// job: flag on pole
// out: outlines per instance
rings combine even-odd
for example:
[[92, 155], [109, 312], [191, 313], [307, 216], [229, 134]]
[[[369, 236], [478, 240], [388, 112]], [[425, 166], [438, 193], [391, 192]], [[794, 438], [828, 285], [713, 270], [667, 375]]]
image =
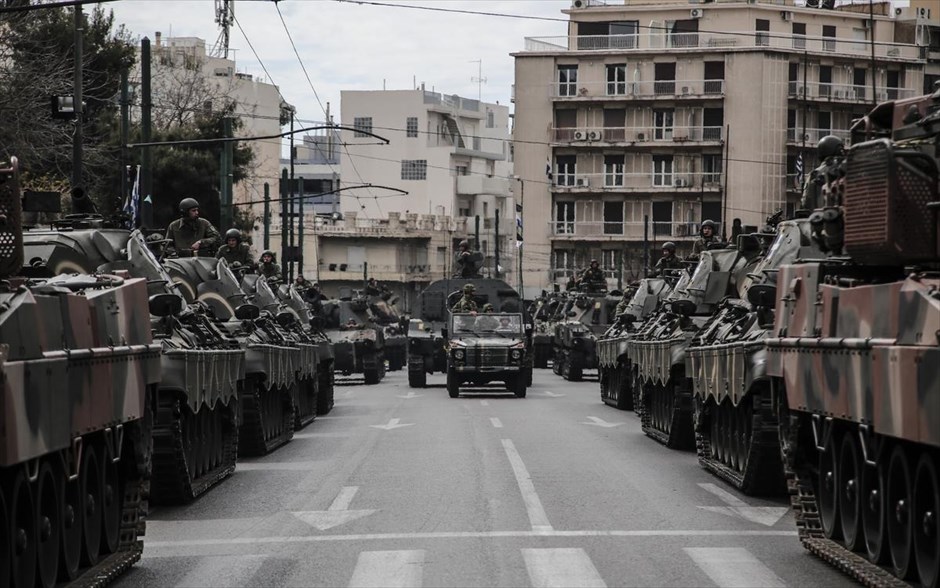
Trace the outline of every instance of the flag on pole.
[[803, 157], [802, 152], [798, 154], [795, 165], [796, 177], [796, 189], [801, 190], [803, 186], [804, 178], [804, 174]]
[[140, 195], [139, 191], [140, 173], [140, 165], [136, 166], [135, 178], [131, 194], [126, 199], [123, 211], [129, 216], [128, 225], [128, 229], [133, 229], [137, 226], [137, 222], [139, 211], [139, 205]]
[[523, 238], [522, 208], [521, 204], [517, 203], [515, 207], [516, 207], [516, 232], [517, 248], [522, 246]]

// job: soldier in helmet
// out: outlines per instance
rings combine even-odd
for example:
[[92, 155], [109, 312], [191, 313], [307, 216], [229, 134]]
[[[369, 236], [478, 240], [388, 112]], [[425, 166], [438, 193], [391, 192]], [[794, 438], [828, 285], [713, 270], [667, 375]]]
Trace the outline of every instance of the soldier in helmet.
[[719, 239], [715, 233], [716, 229], [716, 223], [711, 220], [706, 220], [702, 222], [700, 230], [700, 236], [693, 245], [692, 254], [694, 256], [698, 256], [701, 252], [718, 243]]
[[181, 255], [196, 255], [210, 256], [220, 243], [220, 234], [211, 222], [199, 217], [199, 203], [193, 198], [185, 198], [179, 203], [180, 218], [172, 222], [167, 228], [166, 239], [170, 241], [169, 246]]
[[664, 270], [680, 269], [683, 267], [682, 260], [676, 254], [676, 245], [672, 242], [665, 242], [662, 247], [662, 256], [657, 262], [653, 270], [650, 274], [650, 277], [656, 277], [661, 275]]
[[499, 322], [497, 318], [493, 316], [494, 308], [492, 304], [488, 303], [483, 306], [482, 314], [477, 319], [475, 327], [479, 330], [494, 330], [499, 326]]
[[817, 155], [821, 165], [811, 172], [804, 185], [801, 203], [801, 208], [805, 210], [812, 210], [824, 207], [828, 205], [836, 205], [839, 203], [826, 203], [819, 187], [829, 182], [828, 175], [835, 173], [838, 164], [838, 160], [844, 153], [844, 144], [840, 138], [829, 135], [822, 138], [817, 144]]
[[476, 269], [472, 260], [473, 254], [470, 249], [469, 241], [463, 239], [458, 245], [458, 250], [455, 257], [454, 273], [454, 277], [458, 277], [468, 278], [473, 277]]
[[276, 259], [274, 252], [271, 250], [266, 250], [262, 252], [258, 265], [257, 273], [269, 280], [280, 281], [281, 277], [281, 271]]
[[600, 268], [598, 262], [595, 258], [590, 261], [590, 266], [584, 271], [580, 279], [580, 284], [588, 289], [599, 286], [606, 286], [606, 280], [603, 272]]
[[302, 275], [298, 274], [295, 279], [294, 285], [298, 292], [303, 293], [312, 286], [311, 282], [304, 277]]
[[224, 258], [230, 265], [234, 267], [236, 263], [241, 267], [250, 267], [252, 264], [249, 245], [242, 241], [242, 235], [240, 230], [233, 228], [225, 232], [225, 244], [217, 251], [217, 258], [221, 259]]
[[474, 284], [464, 284], [463, 291], [463, 295], [454, 306], [452, 309], [453, 312], [477, 312], [477, 305], [473, 298], [475, 290]]

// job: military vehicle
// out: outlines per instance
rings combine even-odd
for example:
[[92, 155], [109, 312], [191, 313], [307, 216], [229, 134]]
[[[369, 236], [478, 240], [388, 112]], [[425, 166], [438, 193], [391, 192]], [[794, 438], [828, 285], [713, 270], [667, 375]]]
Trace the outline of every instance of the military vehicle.
[[445, 333], [447, 354], [447, 374], [446, 387], [451, 398], [458, 398], [462, 385], [467, 383], [479, 386], [495, 381], [503, 382], [506, 388], [520, 398], [524, 398], [530, 379], [531, 366], [526, 359], [528, 338], [522, 313], [450, 313]]
[[475, 286], [474, 300], [480, 309], [487, 303], [492, 304], [497, 312], [522, 313], [522, 302], [517, 292], [503, 280], [490, 278], [471, 278], [461, 279], [455, 278], [435, 281], [428, 285], [418, 298], [414, 314], [408, 325], [408, 378], [410, 387], [425, 387], [427, 375], [435, 373], [447, 373], [447, 357], [443, 332], [447, 325], [450, 310], [460, 297], [464, 285], [469, 283]]
[[627, 341], [636, 332], [639, 327], [658, 307], [660, 302], [671, 290], [671, 283], [675, 283], [678, 277], [668, 280], [663, 277], [642, 279], [635, 289], [633, 295], [623, 312], [615, 317], [615, 321], [597, 341], [597, 351], [600, 389], [602, 401], [609, 405], [622, 410], [637, 410], [639, 393], [638, 388], [633, 386], [635, 378], [633, 365], [627, 354]]
[[325, 415], [331, 411], [334, 405], [334, 351], [333, 346], [328, 337], [321, 327], [322, 318], [317, 315], [317, 311], [308, 303], [294, 285], [281, 285], [278, 289], [278, 296], [296, 315], [307, 340], [315, 343], [317, 347], [317, 372], [316, 415]]
[[151, 329], [162, 350], [160, 362], [162, 378], [157, 396], [153, 427], [154, 439], [152, 501], [158, 503], [178, 503], [193, 499], [232, 473], [235, 469], [238, 419], [238, 383], [244, 376], [244, 353], [237, 344], [218, 328], [207, 314], [205, 304], [183, 302], [182, 295], [154, 255], [141, 233], [120, 228], [122, 223], [96, 214], [92, 203], [80, 201], [73, 205], [81, 211], [54, 222], [49, 229], [29, 229], [23, 235], [25, 252], [29, 265], [21, 270], [24, 276], [45, 277], [74, 272], [125, 272], [132, 277], [146, 279], [148, 294], [164, 299], [161, 315], [150, 316]]
[[367, 292], [370, 312], [374, 322], [382, 327], [384, 336], [384, 356], [388, 363], [388, 371], [398, 371], [407, 365], [407, 334], [403, 328], [401, 316], [396, 306], [397, 297], [388, 292], [372, 293]]
[[598, 368], [596, 343], [598, 336], [602, 335], [613, 321], [616, 306], [620, 301], [622, 294], [616, 290], [608, 292], [605, 287], [592, 287], [586, 284], [582, 290], [567, 292], [567, 299], [562, 308], [561, 316], [555, 324], [552, 340], [553, 344], [553, 372], [570, 381], [581, 381], [584, 370]]
[[362, 374], [366, 385], [378, 384], [386, 373], [384, 350], [384, 329], [374, 321], [367, 298], [361, 294], [344, 291], [339, 299], [326, 300], [323, 304], [324, 329], [333, 346], [335, 355], [334, 369], [343, 375]]
[[813, 237], [830, 258], [781, 267], [777, 282], [775, 320], [767, 344], [767, 369], [779, 411], [781, 447], [800, 540], [806, 548], [866, 585], [888, 585], [911, 579], [923, 586], [937, 587], [940, 575], [940, 304], [940, 196], [937, 189], [940, 182], [940, 93], [880, 104], [854, 126], [852, 144], [843, 157], [836, 138], [828, 137], [819, 143], [821, 165], [811, 176], [805, 194]]
[[294, 408], [297, 404], [297, 375], [300, 350], [294, 337], [282, 328], [271, 313], [249, 303], [239, 281], [225, 261], [204, 257], [192, 257], [164, 260], [167, 271], [180, 288], [188, 302], [200, 301], [207, 305], [213, 316], [227, 335], [236, 339], [245, 352], [245, 378], [239, 389], [240, 419], [238, 453], [244, 456], [265, 454], [286, 443], [293, 437], [295, 421]]
[[553, 336], [556, 313], [563, 304], [565, 297], [563, 293], [554, 292], [544, 294], [536, 303], [531, 313], [533, 319], [532, 354], [534, 367], [540, 369], [548, 368], [548, 363], [554, 354], [553, 345]]
[[[22, 206], [15, 160], [8, 165], [0, 164], [0, 279], [0, 395], [0, 535], [0, 585], [53, 587], [58, 582], [106, 583], [140, 559], [146, 521], [151, 470], [151, 432], [160, 373], [160, 344], [152, 341], [148, 315], [134, 310], [148, 306], [147, 281], [106, 274], [77, 274], [39, 279], [16, 277], [23, 263]], [[161, 312], [164, 301], [157, 299], [155, 312]]]

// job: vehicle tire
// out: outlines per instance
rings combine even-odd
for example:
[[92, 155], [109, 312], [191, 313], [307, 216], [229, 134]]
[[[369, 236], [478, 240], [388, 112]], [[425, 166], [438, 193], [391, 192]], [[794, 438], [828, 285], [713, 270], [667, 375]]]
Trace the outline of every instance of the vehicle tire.
[[524, 373], [525, 373], [525, 380], [526, 386], [532, 386], [533, 374], [533, 370], [531, 369], [526, 369]]
[[415, 388], [422, 388], [426, 387], [427, 376], [426, 372], [422, 371], [415, 371], [409, 370], [408, 375], [408, 382], [410, 387]]
[[379, 367], [364, 369], [364, 379], [366, 385], [371, 385], [378, 384], [380, 379], [380, 372]]
[[457, 378], [457, 375], [454, 369], [448, 367], [446, 382], [446, 387], [451, 398], [458, 398], [460, 393], [459, 382]]
[[525, 398], [527, 391], [526, 379], [524, 375], [520, 374], [514, 379], [513, 384], [512, 390], [517, 398]]

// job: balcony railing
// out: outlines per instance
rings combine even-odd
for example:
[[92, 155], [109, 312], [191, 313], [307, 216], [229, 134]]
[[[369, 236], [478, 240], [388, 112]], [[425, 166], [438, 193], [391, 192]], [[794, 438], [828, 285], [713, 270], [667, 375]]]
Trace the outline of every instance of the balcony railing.
[[680, 97], [719, 96], [724, 95], [724, 80], [712, 79], [708, 80], [662, 80], [590, 82], [557, 82], [551, 85], [551, 96], [558, 98], [627, 98]]
[[[624, 221], [550, 221], [550, 231], [553, 237], [577, 239], [586, 238], [604, 238], [643, 239], [645, 230], [644, 222]], [[658, 238], [679, 239], [697, 239], [700, 231], [700, 222], [650, 221], [649, 226], [649, 236]]]
[[671, 190], [680, 189], [717, 190], [720, 179], [720, 172], [708, 173], [620, 173], [613, 172], [609, 173], [555, 173], [553, 177], [553, 190], [557, 192], [578, 191], [617, 191], [643, 189], [648, 190]]
[[[672, 49], [683, 50], [727, 48], [742, 49], [771, 49], [794, 50], [821, 53], [832, 53], [870, 57], [871, 46], [868, 42], [852, 39], [779, 34], [762, 31], [673, 33], [668, 31], [656, 32], [650, 30], [641, 34], [534, 37], [526, 37], [523, 52], [573, 52], [612, 51], [619, 52], [667, 50]], [[875, 42], [875, 58], [919, 59], [920, 54], [919, 47], [909, 44]]]
[[[872, 89], [870, 85], [863, 86], [851, 84], [843, 84], [812, 82], [808, 82], [805, 86], [806, 99], [867, 103], [872, 103]], [[882, 87], [878, 87], [876, 93], [876, 102], [908, 98], [916, 96], [919, 92], [914, 89]], [[804, 84], [800, 81], [789, 81], [788, 86], [788, 95], [792, 98], [803, 98], [804, 90]]]
[[589, 143], [593, 142], [620, 143], [664, 142], [669, 143], [698, 142], [718, 142], [722, 140], [723, 126], [685, 126], [651, 127], [592, 127], [556, 128], [552, 129], [553, 141], [559, 143]]
[[850, 144], [851, 135], [850, 130], [813, 128], [787, 128], [787, 142], [793, 144], [801, 144], [805, 142], [808, 146], [814, 147], [817, 142], [825, 136], [832, 135], [842, 139], [846, 146]]

